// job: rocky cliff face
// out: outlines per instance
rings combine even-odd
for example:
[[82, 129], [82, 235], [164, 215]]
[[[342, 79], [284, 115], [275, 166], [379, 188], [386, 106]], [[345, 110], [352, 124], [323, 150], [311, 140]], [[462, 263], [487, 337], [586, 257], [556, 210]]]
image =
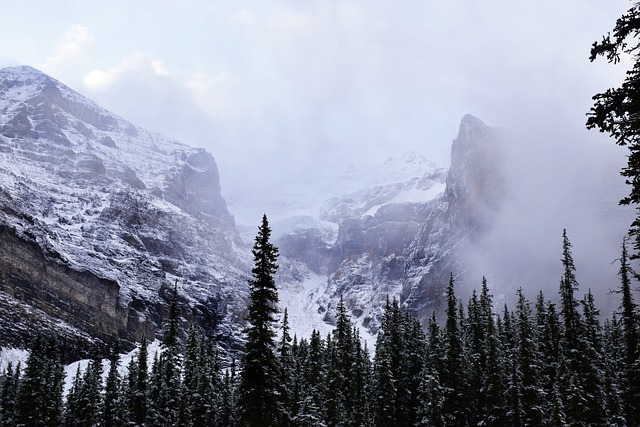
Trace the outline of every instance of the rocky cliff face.
[[110, 113], [51, 78], [29, 67], [0, 69], [0, 273], [1, 299], [27, 304], [62, 322], [78, 336], [89, 335], [105, 343], [118, 337], [128, 343], [138, 340], [143, 333], [150, 337], [158, 333], [173, 281], [178, 280], [184, 316], [227, 335], [233, 334], [232, 323], [241, 319], [248, 257], [221, 194], [215, 159], [202, 149], [192, 148], [141, 129]]
[[[378, 329], [380, 314], [387, 296], [398, 297], [405, 308], [423, 318], [439, 307], [451, 273], [463, 284], [465, 280], [464, 247], [492, 226], [492, 220], [506, 193], [502, 165], [503, 142], [499, 130], [487, 126], [475, 117], [468, 115], [462, 119], [458, 136], [452, 143], [451, 167], [448, 172], [438, 169], [427, 170], [410, 180], [372, 188], [358, 193], [360, 197], [345, 197], [332, 201], [324, 210], [324, 219], [340, 225], [334, 242], [323, 240], [323, 235], [316, 229], [298, 230], [281, 238], [279, 244], [283, 253], [308, 265], [315, 273], [328, 275], [327, 284], [309, 307], [316, 307], [326, 321], [331, 321], [337, 301], [342, 297], [357, 322], [373, 332]], [[427, 190], [414, 197], [415, 201], [398, 201], [397, 191], [408, 188]], [[383, 197], [390, 192], [392, 197]]]
[[447, 175], [446, 190], [438, 202], [434, 204], [428, 217], [406, 249], [405, 275], [402, 282], [401, 300], [406, 307], [423, 318], [442, 305], [443, 295], [451, 274], [460, 286], [470, 288], [477, 287], [480, 278], [466, 276], [466, 249], [494, 225], [493, 221], [507, 195], [504, 164], [505, 139], [498, 129], [489, 127], [475, 117], [468, 115], [462, 118], [457, 138], [453, 142], [451, 152], [451, 166]]

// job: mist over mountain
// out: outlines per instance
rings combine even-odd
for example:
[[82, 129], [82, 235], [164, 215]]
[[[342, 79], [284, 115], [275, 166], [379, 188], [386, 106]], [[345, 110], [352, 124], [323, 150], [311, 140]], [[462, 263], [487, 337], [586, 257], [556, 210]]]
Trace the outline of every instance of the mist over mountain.
[[386, 296], [399, 298], [402, 307], [424, 320], [443, 305], [443, 293], [452, 273], [464, 298], [487, 276], [497, 301], [505, 300], [517, 287], [532, 286], [555, 298], [560, 275], [561, 235], [565, 227], [574, 243], [578, 282], [602, 295], [617, 284], [615, 258], [632, 213], [616, 205], [626, 189], [618, 176], [618, 157], [577, 141], [565, 141], [570, 150], [559, 150], [550, 155], [548, 143], [487, 125], [471, 114], [463, 117], [452, 145], [450, 168], [439, 167], [417, 152], [402, 153], [377, 164], [357, 164], [339, 172], [328, 169], [293, 178], [286, 184], [225, 195], [213, 154], [148, 132], [107, 111], [57, 81], [27, 66], [0, 70], [0, 307], [0, 326], [5, 346], [22, 346], [39, 330], [63, 335], [80, 350], [111, 343], [117, 338], [130, 346], [142, 336], [160, 337], [172, 286], [178, 282], [183, 328], [192, 322], [212, 332], [224, 346], [233, 347], [241, 341], [251, 261], [250, 245], [261, 213], [267, 212], [281, 256], [278, 277], [282, 308], [287, 306], [294, 331], [307, 335], [312, 328], [330, 329], [338, 300], [343, 299], [355, 323], [371, 334], [376, 333]]

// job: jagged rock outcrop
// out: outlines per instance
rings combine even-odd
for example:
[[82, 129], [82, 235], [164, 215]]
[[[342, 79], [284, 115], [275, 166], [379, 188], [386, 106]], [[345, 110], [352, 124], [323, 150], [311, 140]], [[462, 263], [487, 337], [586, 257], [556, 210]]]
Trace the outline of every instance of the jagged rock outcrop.
[[[499, 130], [487, 126], [475, 117], [468, 115], [462, 118], [458, 136], [452, 143], [451, 166], [446, 175], [446, 184], [442, 193], [433, 195], [426, 201], [394, 203], [395, 192], [407, 185], [414, 186], [417, 181], [430, 186], [445, 179], [444, 171], [428, 170], [422, 177], [360, 192], [361, 198], [346, 197], [332, 202], [323, 219], [339, 222], [339, 230], [335, 242], [322, 242], [319, 235], [308, 230], [289, 234], [278, 241], [284, 252], [307, 264], [316, 273], [328, 275], [327, 287], [316, 301], [320, 312], [325, 314], [325, 320], [331, 321], [337, 301], [342, 297], [357, 322], [375, 332], [387, 295], [399, 298], [404, 308], [424, 318], [439, 307], [451, 272], [459, 280], [464, 281], [465, 265], [465, 246], [471, 244], [477, 236], [489, 229], [506, 191], [502, 165], [503, 159], [503, 139]], [[392, 192], [392, 198], [383, 196]]]
[[466, 115], [461, 122], [458, 136], [453, 142], [451, 152], [451, 166], [447, 175], [446, 189], [441, 199], [406, 250], [407, 262], [405, 266], [406, 273], [402, 284], [401, 301], [405, 307], [423, 318], [440, 305], [451, 273], [463, 288], [467, 281], [480, 278], [466, 278], [466, 249], [478, 237], [490, 229], [501, 205], [507, 195], [504, 166], [505, 140], [499, 130], [488, 126], [474, 116]]
[[221, 195], [217, 166], [211, 154], [145, 131], [108, 112], [57, 81], [29, 67], [0, 69], [0, 289], [17, 304], [27, 304], [83, 335], [104, 342], [119, 338], [126, 344], [134, 343], [144, 333], [151, 337], [159, 334], [173, 282], [178, 280], [183, 317], [229, 337], [238, 329], [233, 322], [241, 323], [249, 256]]

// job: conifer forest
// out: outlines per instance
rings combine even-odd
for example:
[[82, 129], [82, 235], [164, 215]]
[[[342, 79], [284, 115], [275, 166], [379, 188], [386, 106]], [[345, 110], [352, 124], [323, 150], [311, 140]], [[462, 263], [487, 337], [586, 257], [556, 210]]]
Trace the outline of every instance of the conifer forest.
[[277, 290], [272, 276], [277, 269], [277, 249], [269, 241], [270, 228], [264, 216], [254, 248], [255, 267], [249, 284], [251, 291], [245, 352], [239, 362], [224, 363], [208, 333], [191, 327], [183, 343], [178, 337], [177, 285], [165, 328], [161, 352], [150, 357], [144, 336], [138, 353], [121, 376], [119, 352], [115, 348], [107, 365], [100, 359], [92, 360], [84, 371], [78, 370], [67, 393], [63, 395], [64, 371], [61, 346], [51, 336], [35, 339], [25, 366], [8, 365], [0, 377], [0, 426], [446, 426], [640, 426], [640, 375], [638, 309], [633, 297], [633, 273], [624, 242], [619, 263], [619, 309], [603, 322], [590, 290], [580, 295], [569, 237], [563, 232], [559, 294], [551, 300], [540, 291], [532, 302], [518, 289], [515, 306], [494, 307], [488, 282], [483, 278], [478, 292], [474, 291], [467, 302], [456, 297], [453, 275], [446, 290], [446, 309], [440, 322], [434, 314], [424, 327], [394, 299], [387, 301], [373, 352], [364, 345], [342, 301], [338, 304], [334, 331], [323, 337], [315, 330], [310, 337], [291, 337], [286, 310], [277, 321]]

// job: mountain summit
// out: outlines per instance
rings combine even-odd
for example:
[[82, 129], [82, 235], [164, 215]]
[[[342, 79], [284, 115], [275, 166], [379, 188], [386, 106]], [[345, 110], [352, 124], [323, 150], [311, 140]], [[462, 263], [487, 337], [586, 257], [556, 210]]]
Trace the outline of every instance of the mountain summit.
[[[232, 334], [227, 320], [232, 316], [230, 307], [241, 308], [247, 262], [249, 258], [221, 195], [217, 165], [211, 154], [146, 131], [109, 112], [52, 78], [30, 67], [24, 66], [0, 70], [0, 254], [0, 301], [13, 307], [13, 313], [23, 311], [34, 319], [30, 326], [6, 334], [14, 344], [19, 344], [36, 328], [70, 331], [72, 338], [91, 336], [104, 343], [119, 338], [131, 344], [145, 334], [150, 338], [158, 331], [167, 306], [168, 290], [176, 280], [180, 291], [183, 317], [210, 327], [218, 325], [218, 332]], [[11, 323], [11, 319], [0, 319], [0, 328]]]

